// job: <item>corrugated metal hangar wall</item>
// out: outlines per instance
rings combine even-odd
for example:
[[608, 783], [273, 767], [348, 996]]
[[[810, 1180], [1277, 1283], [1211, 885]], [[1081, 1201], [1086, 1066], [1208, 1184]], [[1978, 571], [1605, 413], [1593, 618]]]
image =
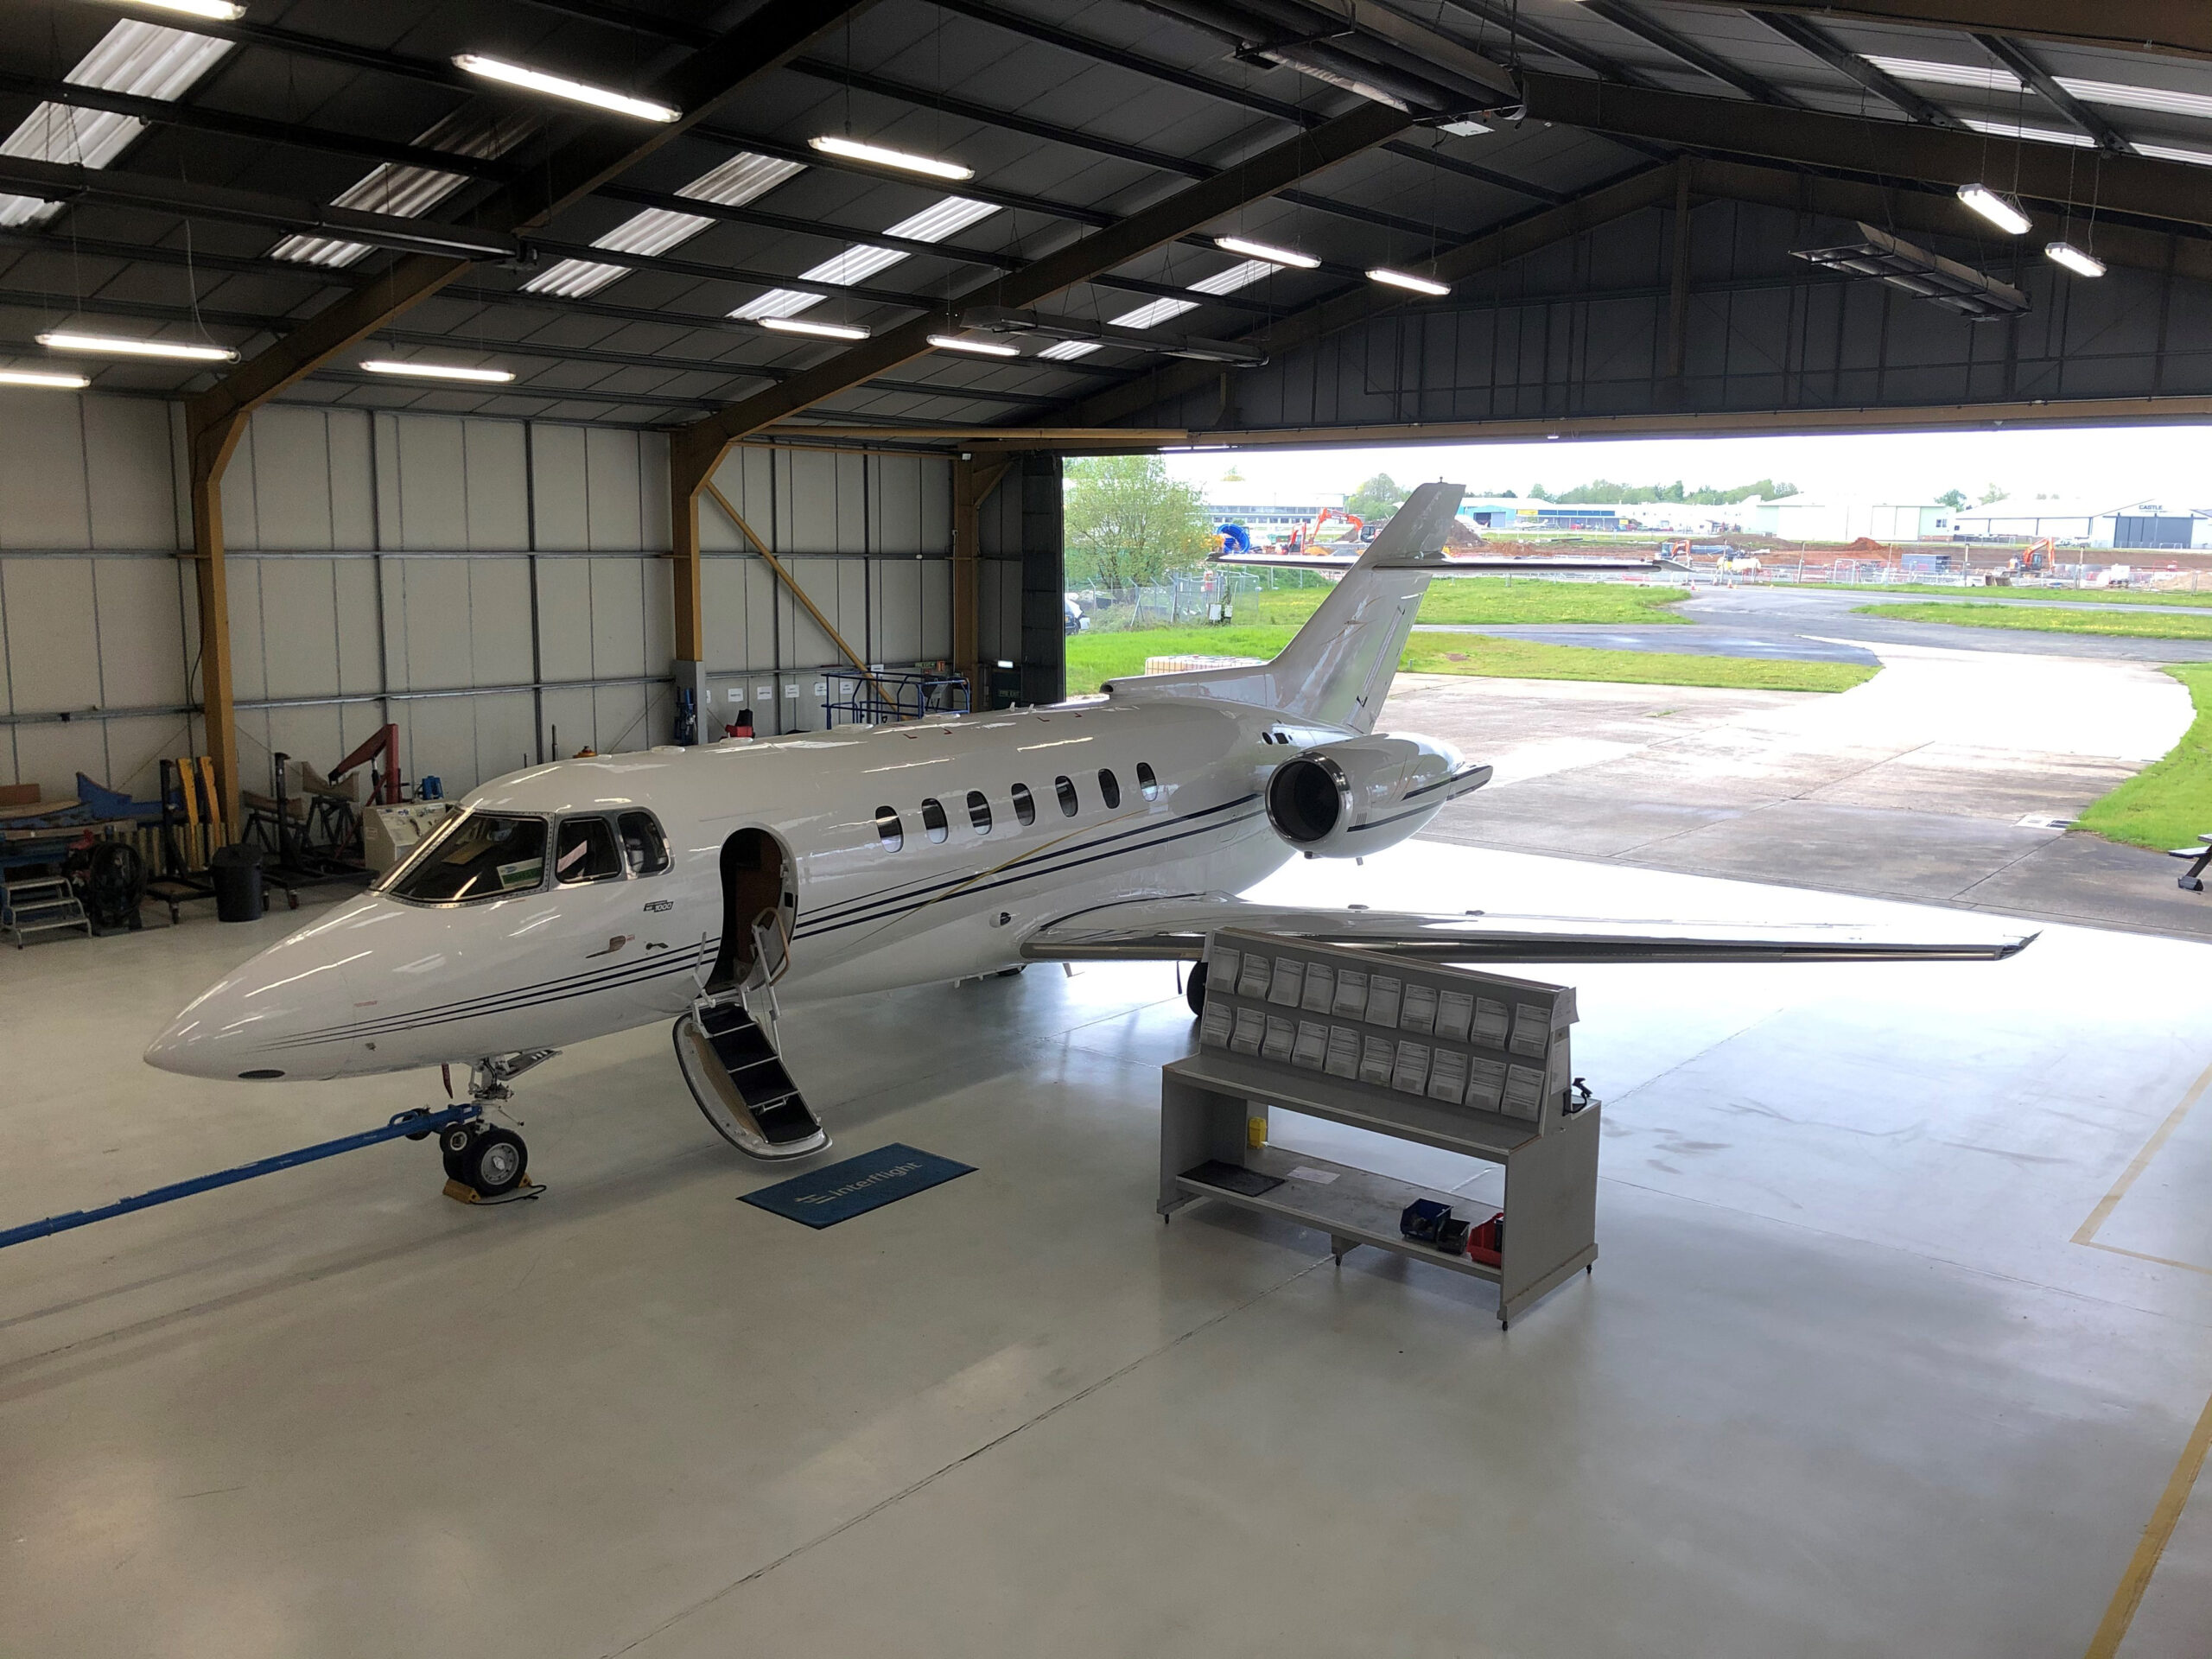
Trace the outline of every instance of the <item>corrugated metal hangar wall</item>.
[[[670, 738], [673, 723], [666, 450], [659, 435], [626, 429], [274, 405], [257, 413], [225, 481], [232, 639], [244, 781], [264, 788], [271, 752], [328, 766], [388, 719], [399, 725], [406, 773], [438, 775], [451, 794], [556, 751], [637, 749]], [[196, 717], [197, 620], [174, 407], [154, 400], [0, 392], [0, 782], [36, 782], [48, 798], [72, 798], [76, 772], [143, 796], [154, 793], [158, 760], [204, 747]], [[951, 465], [945, 456], [763, 448], [738, 448], [716, 473], [715, 486], [857, 654], [887, 667], [944, 661], [951, 650]], [[822, 673], [844, 659], [718, 505], [702, 513], [703, 592], [714, 728], [747, 705], [764, 734], [820, 727]], [[1024, 694], [1058, 695], [1058, 465], [1048, 455], [1018, 463], [982, 513], [981, 638], [986, 656], [1025, 664]]]

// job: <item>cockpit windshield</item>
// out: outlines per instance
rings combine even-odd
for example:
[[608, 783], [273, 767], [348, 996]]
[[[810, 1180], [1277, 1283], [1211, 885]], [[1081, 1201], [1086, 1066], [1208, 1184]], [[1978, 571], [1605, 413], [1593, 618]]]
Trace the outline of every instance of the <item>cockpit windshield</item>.
[[449, 821], [416, 855], [397, 869], [382, 890], [398, 897], [423, 902], [456, 902], [532, 890], [543, 884], [545, 861], [546, 823], [541, 818], [469, 812]]

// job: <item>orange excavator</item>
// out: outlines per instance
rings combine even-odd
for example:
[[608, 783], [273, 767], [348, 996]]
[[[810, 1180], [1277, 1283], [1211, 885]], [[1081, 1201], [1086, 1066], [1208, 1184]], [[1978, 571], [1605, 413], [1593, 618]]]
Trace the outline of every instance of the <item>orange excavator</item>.
[[1322, 529], [1332, 519], [1343, 521], [1348, 527], [1347, 535], [1332, 539], [1336, 542], [1357, 539], [1364, 527], [1363, 519], [1343, 508], [1323, 507], [1310, 524], [1294, 528], [1287, 550], [1292, 552], [1319, 551], [1325, 544], [1322, 539]]

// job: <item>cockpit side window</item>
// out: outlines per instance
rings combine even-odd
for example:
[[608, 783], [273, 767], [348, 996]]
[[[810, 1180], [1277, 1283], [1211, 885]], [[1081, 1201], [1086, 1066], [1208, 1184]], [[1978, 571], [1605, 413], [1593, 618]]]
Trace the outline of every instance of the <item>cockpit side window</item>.
[[379, 889], [400, 898], [426, 903], [466, 902], [534, 890], [542, 885], [545, 871], [546, 823], [542, 818], [472, 812], [454, 817], [386, 879]]
[[588, 817], [567, 819], [560, 826], [555, 864], [556, 880], [567, 885], [621, 878], [624, 870], [611, 825], [602, 817]]
[[626, 863], [632, 875], [652, 875], [668, 869], [670, 860], [666, 841], [653, 815], [644, 811], [630, 811], [619, 816], [617, 823]]

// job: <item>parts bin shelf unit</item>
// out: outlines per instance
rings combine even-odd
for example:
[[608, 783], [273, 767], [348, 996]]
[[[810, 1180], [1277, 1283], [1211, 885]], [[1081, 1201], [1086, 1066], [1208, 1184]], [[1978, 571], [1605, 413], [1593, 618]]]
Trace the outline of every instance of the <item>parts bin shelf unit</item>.
[[[1209, 943], [1205, 1003], [1218, 1032], [1221, 1010], [1291, 1022], [1389, 1044], [1397, 1057], [1416, 1036], [1425, 1068], [1436, 1055], [1458, 1057], [1433, 1091], [1416, 1089], [1402, 1066], [1390, 1082], [1332, 1074], [1312, 1061], [1310, 1029], [1286, 1058], [1280, 1039], [1244, 1053], [1205, 1039], [1198, 1052], [1163, 1068], [1160, 1213], [1207, 1198], [1284, 1217], [1327, 1233], [1338, 1260], [1356, 1245], [1367, 1244], [1497, 1283], [1501, 1325], [1596, 1260], [1595, 1202], [1601, 1107], [1576, 1104], [1566, 1028], [1576, 1016], [1571, 989], [1465, 970], [1395, 962], [1368, 951], [1223, 930]], [[1407, 1205], [1423, 1198], [1465, 1209], [1466, 1198], [1274, 1146], [1265, 1132], [1269, 1106], [1502, 1165], [1506, 1172], [1504, 1242], [1497, 1267], [1401, 1236], [1397, 1217]], [[1498, 1057], [1535, 1061], [1541, 1092], [1493, 1098], [1464, 1090], [1455, 1101], [1444, 1077], [1475, 1071], [1492, 1047]], [[1465, 1022], [1437, 1026], [1433, 1011], [1463, 999], [1533, 1016], [1512, 1029], [1521, 1046], [1493, 1045]], [[1209, 1161], [1240, 1166], [1281, 1182], [1256, 1195], [1209, 1183], [1196, 1173]], [[1334, 995], [1344, 971], [1391, 986], [1388, 1006], [1369, 1000], [1351, 1013]], [[1329, 1006], [1300, 1006], [1314, 983], [1330, 985]], [[1401, 1021], [1412, 1006], [1423, 1023], [1389, 1026], [1364, 1018], [1370, 1011]], [[1264, 957], [1265, 975], [1240, 973], [1238, 963]], [[1287, 1003], [1277, 985], [1299, 985]]]

